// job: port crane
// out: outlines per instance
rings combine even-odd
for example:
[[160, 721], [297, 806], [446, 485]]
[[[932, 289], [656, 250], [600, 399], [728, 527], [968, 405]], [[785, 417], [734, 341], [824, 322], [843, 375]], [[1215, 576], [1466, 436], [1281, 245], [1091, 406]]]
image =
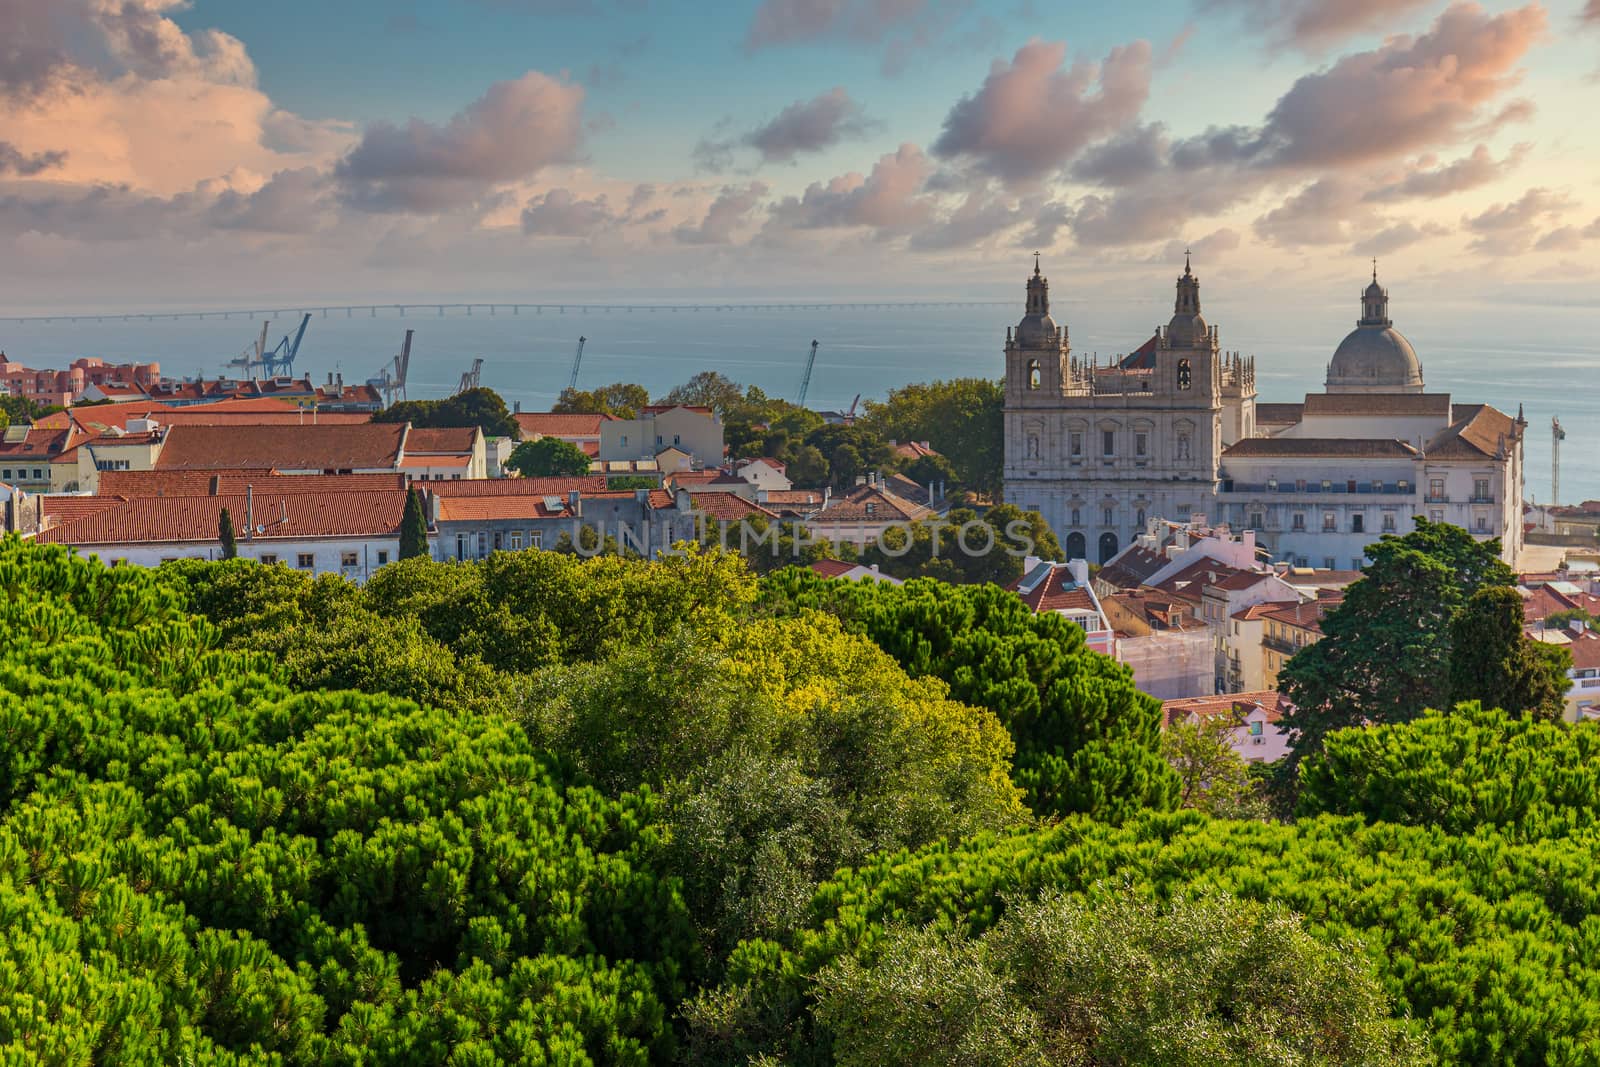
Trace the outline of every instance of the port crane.
[[369, 379], [368, 384], [375, 388], [382, 394], [385, 407], [392, 406], [395, 402], [406, 399], [406, 383], [414, 329], [406, 329], [401, 351], [384, 366], [376, 377]]
[[587, 338], [580, 335], [578, 341], [568, 386], [566, 391], [571, 392], [576, 390], [583, 352]]
[[1552, 486], [1551, 507], [1561, 507], [1560, 488], [1560, 457], [1561, 443], [1566, 437], [1566, 433], [1560, 424], [1558, 418], [1552, 417]]
[[483, 358], [475, 358], [469, 370], [462, 373], [455, 395], [457, 395], [480, 388], [481, 369], [484, 362]]
[[240, 376], [247, 379], [255, 378], [259, 369], [261, 377], [292, 376], [294, 363], [311, 317], [311, 313], [304, 313], [298, 328], [292, 336], [286, 334], [275, 347], [269, 350], [266, 345], [271, 320], [263, 321], [260, 337], [250, 349], [246, 349], [239, 357], [229, 362], [228, 366], [240, 368]]
[[813, 338], [806, 364], [796, 403], [798, 407], [804, 408], [816, 360], [819, 342]]

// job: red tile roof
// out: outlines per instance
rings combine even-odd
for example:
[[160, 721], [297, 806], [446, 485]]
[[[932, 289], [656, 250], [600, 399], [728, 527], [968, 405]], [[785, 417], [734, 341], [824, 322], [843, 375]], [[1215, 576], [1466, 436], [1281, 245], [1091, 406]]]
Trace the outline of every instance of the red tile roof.
[[1600, 634], [1596, 634], [1592, 629], [1581, 635], [1574, 636], [1567, 647], [1572, 656], [1575, 670], [1600, 669]]
[[1016, 588], [1027, 576], [1013, 584], [1013, 590], [1036, 612], [1064, 611], [1069, 612], [1093, 612], [1097, 610], [1094, 598], [1087, 588], [1077, 585], [1069, 569], [1064, 565], [1050, 566], [1048, 574], [1027, 592], [1022, 592]]
[[99, 494], [127, 497], [203, 496], [211, 494], [212, 479], [218, 482], [218, 495], [242, 495], [249, 486], [257, 492], [269, 494], [404, 489], [406, 482], [405, 475], [398, 473], [382, 473], [339, 475], [280, 475], [268, 470], [247, 469], [243, 470], [213, 471], [200, 470], [112, 471], [101, 472], [99, 479]]
[[1293, 605], [1277, 605], [1274, 611], [1266, 613], [1263, 617], [1312, 632], [1321, 633], [1320, 622], [1327, 612], [1341, 603], [1341, 599], [1329, 597]]
[[[249, 503], [244, 495], [138, 498], [39, 533], [38, 541], [82, 546], [217, 541], [221, 509], [227, 508], [243, 540]], [[254, 521], [265, 530], [255, 535], [255, 541], [337, 537], [388, 536], [398, 533], [407, 493], [398, 489], [332, 492], [253, 494]]]
[[615, 419], [611, 415], [595, 413], [570, 413], [533, 412], [529, 413], [518, 413], [513, 416], [525, 439], [537, 436], [599, 438], [601, 423]]
[[1231, 619], [1239, 621], [1257, 621], [1285, 605], [1274, 602], [1267, 602], [1252, 605], [1232, 614]]
[[1159, 347], [1160, 335], [1155, 333], [1152, 337], [1122, 359], [1117, 366], [1119, 370], [1153, 370], [1156, 365], [1156, 353]]
[[1098, 580], [1114, 588], [1125, 589], [1136, 588], [1170, 561], [1162, 553], [1150, 550], [1138, 545], [1132, 545], [1102, 567], [1097, 576]]
[[779, 518], [777, 513], [730, 492], [696, 492], [692, 498], [693, 510], [713, 519], [732, 521], [758, 515], [770, 518]]
[[1492, 458], [1497, 456], [1502, 446], [1509, 449], [1516, 436], [1516, 426], [1512, 418], [1488, 405], [1455, 405], [1455, 423], [1427, 443], [1425, 451], [1429, 458]]
[[564, 498], [560, 498], [562, 506], [555, 508], [547, 506], [548, 497], [525, 495], [513, 496], [440, 497], [438, 517], [440, 522], [455, 521], [496, 521], [558, 518], [571, 515]]
[[1445, 393], [1381, 394], [1361, 393], [1311, 393], [1306, 395], [1302, 410], [1305, 416], [1326, 415], [1351, 415], [1356, 416], [1379, 415], [1435, 417], [1448, 422], [1451, 418], [1451, 394]]
[[510, 478], [492, 479], [467, 479], [433, 482], [427, 482], [425, 490], [439, 497], [545, 495], [565, 496], [575, 490], [586, 495], [607, 490], [607, 478], [603, 474], [568, 477]]
[[1276, 437], [1272, 438], [1249, 438], [1241, 440], [1223, 450], [1222, 458], [1279, 458], [1324, 457], [1413, 459], [1418, 456], [1417, 449], [1403, 441], [1378, 439], [1304, 438]]
[[400, 463], [401, 470], [408, 470], [438, 468], [465, 468], [471, 465], [471, 456], [446, 453], [435, 453], [413, 454], [408, 453]]
[[30, 428], [23, 440], [12, 442], [0, 441], [0, 459], [12, 461], [22, 460], [42, 462], [59, 455], [73, 445], [72, 431], [65, 429], [50, 429]]
[[1162, 701], [1163, 724], [1169, 727], [1186, 720], [1193, 713], [1203, 720], [1223, 716], [1232, 716], [1242, 722], [1245, 717], [1258, 708], [1265, 712], [1266, 721], [1277, 724], [1293, 706], [1281, 693], [1269, 690], [1235, 694], [1186, 698]]
[[406, 423], [365, 423], [339, 426], [173, 426], [168, 432], [155, 468], [162, 470], [253, 468], [269, 467], [279, 470], [350, 470], [397, 469]]
[[471, 453], [474, 449], [479, 431], [476, 427], [454, 428], [419, 428], [413, 427], [406, 436], [405, 448], [408, 455], [419, 453]]
[[898, 521], [914, 521], [929, 518], [934, 514], [929, 508], [901, 497], [880, 486], [867, 485], [856, 487], [844, 495], [833, 497], [826, 508], [817, 514], [816, 518], [825, 523], [856, 522], [869, 524]]
[[126, 501], [122, 496], [45, 496], [37, 498], [46, 526], [63, 524], [121, 506]]

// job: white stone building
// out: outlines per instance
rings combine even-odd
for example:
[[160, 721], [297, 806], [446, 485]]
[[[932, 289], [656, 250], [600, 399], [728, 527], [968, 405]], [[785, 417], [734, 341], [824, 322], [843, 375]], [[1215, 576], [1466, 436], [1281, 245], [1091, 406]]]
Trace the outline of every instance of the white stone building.
[[1068, 554], [1107, 562], [1155, 516], [1183, 519], [1196, 515], [1253, 532], [1270, 559], [1330, 569], [1361, 566], [1366, 546], [1385, 533], [1408, 533], [1416, 516], [1459, 525], [1481, 539], [1501, 538], [1503, 557], [1514, 566], [1522, 548], [1523, 436], [1527, 424], [1486, 405], [1454, 403], [1449, 394], [1427, 393], [1417, 354], [1388, 318], [1388, 292], [1374, 279], [1362, 295], [1362, 317], [1329, 362], [1325, 392], [1307, 395], [1302, 404], [1257, 404], [1254, 359], [1221, 353], [1217, 330], [1202, 318], [1198, 280], [1186, 261], [1171, 321], [1134, 353], [1107, 366], [1071, 356], [1067, 330], [1049, 316], [1048, 283], [1037, 268], [1027, 283], [1027, 312], [1006, 343], [1005, 482], [1007, 500], [1044, 515]]

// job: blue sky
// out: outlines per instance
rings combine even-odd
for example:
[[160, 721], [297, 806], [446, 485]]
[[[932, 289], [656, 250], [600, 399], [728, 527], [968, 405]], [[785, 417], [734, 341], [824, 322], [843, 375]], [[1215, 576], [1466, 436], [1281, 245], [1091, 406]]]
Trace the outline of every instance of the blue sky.
[[1331, 282], [1375, 254], [1435, 297], [1512, 288], [1521, 299], [1591, 300], [1600, 248], [1600, 0], [1171, 0], [1118, 4], [960, 0], [768, 0], [670, 5], [649, 0], [276, 0], [8, 0], [0, 5], [0, 65], [0, 229], [13, 253], [0, 262], [1, 304], [65, 306], [177, 292], [223, 302], [240, 293], [330, 291], [349, 298], [405, 292], [496, 295], [524, 284], [646, 291], [966, 292], [1009, 284], [1019, 256], [1036, 247], [1113, 296], [1188, 246], [1266, 293], [1293, 278]]

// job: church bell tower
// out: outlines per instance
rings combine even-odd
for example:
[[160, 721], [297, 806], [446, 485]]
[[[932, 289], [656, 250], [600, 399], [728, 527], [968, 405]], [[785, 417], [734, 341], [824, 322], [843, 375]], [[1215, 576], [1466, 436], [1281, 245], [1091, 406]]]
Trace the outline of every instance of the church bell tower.
[[1048, 281], [1042, 274], [1037, 253], [1035, 270], [1026, 282], [1027, 298], [1025, 315], [1016, 327], [1008, 329], [1005, 349], [1006, 365], [1006, 404], [1013, 408], [1058, 406], [1066, 392], [1070, 347], [1067, 328], [1058, 325], [1050, 315]]

